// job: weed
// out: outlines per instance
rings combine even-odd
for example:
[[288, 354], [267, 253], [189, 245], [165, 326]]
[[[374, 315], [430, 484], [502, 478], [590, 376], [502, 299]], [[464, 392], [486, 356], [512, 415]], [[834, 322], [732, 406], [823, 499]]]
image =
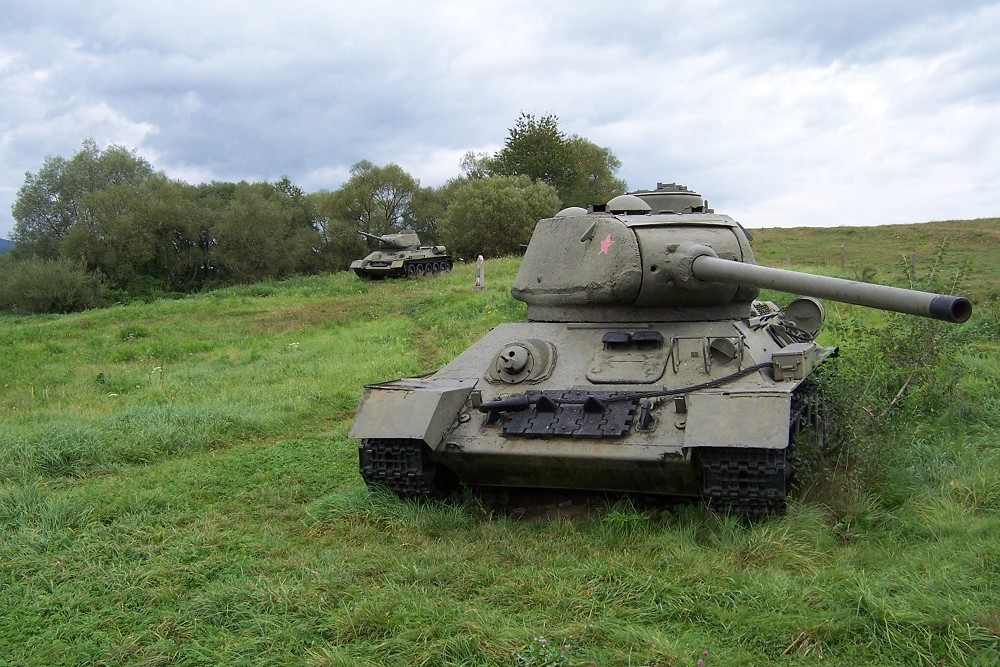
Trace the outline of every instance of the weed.
[[994, 642], [993, 645], [978, 651], [972, 663], [972, 667], [997, 667], [1000, 663], [1000, 642]]
[[148, 337], [150, 335], [150, 331], [146, 326], [132, 325], [128, 325], [120, 330], [118, 336], [121, 341], [131, 341]]
[[565, 667], [569, 665], [572, 658], [571, 646], [568, 639], [564, 642], [553, 642], [543, 636], [531, 642], [521, 651], [514, 654], [514, 664], [518, 667]]
[[952, 499], [957, 503], [967, 508], [974, 513], [983, 513], [1000, 511], [1000, 480], [994, 474], [981, 469], [971, 481], [961, 481], [953, 480], [949, 482]]

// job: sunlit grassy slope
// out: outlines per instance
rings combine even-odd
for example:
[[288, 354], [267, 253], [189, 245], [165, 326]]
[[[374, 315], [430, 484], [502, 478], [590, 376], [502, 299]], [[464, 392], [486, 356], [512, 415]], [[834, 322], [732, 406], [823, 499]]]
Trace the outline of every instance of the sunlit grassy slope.
[[978, 300], [1000, 295], [1000, 217], [965, 221], [946, 221], [912, 225], [887, 225], [875, 227], [803, 228], [753, 230], [755, 252], [759, 263], [786, 269], [790, 263], [794, 268], [854, 279], [863, 279], [906, 286], [911, 259], [917, 274], [930, 270], [936, 257], [944, 250], [938, 269], [946, 278], [960, 273], [966, 277], [965, 293]]
[[[652, 514], [618, 498], [579, 518], [514, 522], [470, 495], [451, 504], [405, 502], [366, 490], [357, 472], [356, 444], [345, 437], [364, 383], [432, 371], [499, 322], [523, 318], [523, 305], [508, 296], [518, 258], [487, 262], [487, 291], [473, 292], [473, 266], [460, 266], [450, 275], [415, 281], [364, 282], [347, 273], [232, 289], [187, 298], [64, 316], [0, 317], [0, 665], [676, 665], [954, 665], [995, 665], [1000, 657], [1000, 318], [985, 298], [996, 293], [998, 242], [989, 223], [948, 223], [946, 261], [970, 263], [968, 291], [977, 296], [977, 312], [954, 353], [928, 361], [947, 386], [949, 401], [906, 394], [899, 415], [866, 432], [853, 467], [793, 500], [788, 516], [748, 526], [692, 507]], [[934, 257], [942, 234], [916, 244], [932, 226], [840, 230], [764, 230], [757, 233], [760, 262], [840, 273], [840, 244], [847, 246], [848, 274], [873, 266], [876, 279], [905, 283], [900, 254]], [[848, 306], [831, 308], [830, 337], [881, 325], [884, 315]], [[829, 340], [843, 345], [839, 364], [851, 364], [850, 340]]]

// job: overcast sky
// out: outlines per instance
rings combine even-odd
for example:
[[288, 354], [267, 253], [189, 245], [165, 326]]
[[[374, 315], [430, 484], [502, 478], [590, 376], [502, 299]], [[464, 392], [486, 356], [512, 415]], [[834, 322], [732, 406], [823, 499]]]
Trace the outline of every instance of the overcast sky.
[[687, 184], [709, 198], [712, 206], [751, 227], [873, 224], [1000, 216], [1000, 2], [907, 0], [714, 2], [709, 0], [626, 2], [575, 0], [481, 2], [468, 0], [422, 2], [289, 0], [281, 3], [187, 0], [38, 0], [7, 5], [0, 16], [0, 236], [7, 237], [14, 223], [9, 211], [26, 171], [38, 171], [47, 155], [72, 156], [86, 139], [133, 148], [159, 171], [190, 183], [288, 178], [307, 191], [338, 188], [358, 160], [399, 164], [425, 186], [436, 186], [457, 175], [464, 152], [495, 152], [521, 111], [559, 116], [561, 129], [611, 149], [623, 162], [619, 173], [633, 190], [669, 180]]

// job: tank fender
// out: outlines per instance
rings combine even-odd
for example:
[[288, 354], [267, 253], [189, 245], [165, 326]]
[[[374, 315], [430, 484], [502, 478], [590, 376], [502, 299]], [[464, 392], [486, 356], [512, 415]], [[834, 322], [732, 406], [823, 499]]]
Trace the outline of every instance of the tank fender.
[[676, 427], [684, 429], [684, 447], [712, 447], [782, 449], [788, 446], [791, 392], [743, 393], [735, 392], [723, 393], [695, 392], [686, 397], [686, 413], [677, 415]]
[[476, 384], [478, 379], [409, 378], [366, 386], [349, 433], [350, 438], [380, 438], [421, 440], [433, 448], [439, 443], [458, 415]]

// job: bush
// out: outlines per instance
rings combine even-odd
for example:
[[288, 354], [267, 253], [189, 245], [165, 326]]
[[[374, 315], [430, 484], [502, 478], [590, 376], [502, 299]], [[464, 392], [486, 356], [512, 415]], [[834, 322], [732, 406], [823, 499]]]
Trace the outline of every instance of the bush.
[[[993, 424], [996, 406], [985, 398], [996, 394], [994, 365], [986, 351], [1000, 338], [996, 305], [980, 304], [973, 319], [961, 325], [952, 325], [920, 317], [891, 313], [882, 316], [852, 315], [833, 322], [829, 335], [842, 345], [840, 359], [824, 368], [820, 382], [825, 402], [836, 416], [833, 432], [826, 435], [826, 466], [853, 469], [868, 488], [881, 488], [883, 499], [888, 488], [915, 483], [919, 475], [910, 464], [919, 457], [922, 442], [932, 438], [935, 430], [954, 435]], [[939, 293], [961, 293], [961, 281], [945, 282], [936, 270], [913, 287]], [[933, 441], [925, 446], [934, 451]]]
[[81, 263], [65, 259], [45, 260], [34, 258], [0, 265], [0, 309], [22, 314], [74, 312], [105, 305], [110, 301], [109, 291], [99, 275], [87, 272]]
[[518, 254], [520, 244], [527, 243], [537, 222], [556, 213], [560, 205], [555, 189], [545, 183], [533, 181], [526, 176], [494, 176], [488, 178], [471, 180], [456, 189], [452, 201], [439, 225], [439, 230], [452, 255], [472, 258], [482, 253], [486, 258]]

